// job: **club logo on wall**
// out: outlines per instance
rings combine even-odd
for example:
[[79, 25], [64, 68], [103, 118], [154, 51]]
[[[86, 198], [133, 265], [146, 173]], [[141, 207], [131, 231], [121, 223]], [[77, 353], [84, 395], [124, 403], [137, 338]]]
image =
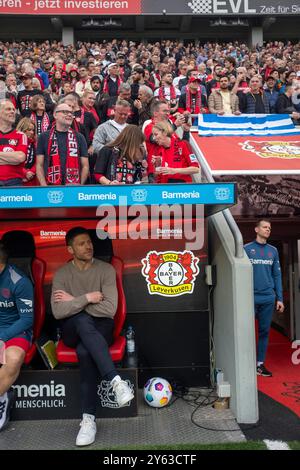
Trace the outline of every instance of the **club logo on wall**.
[[[119, 408], [119, 406], [116, 400], [112, 385], [110, 381], [101, 380], [100, 386], [99, 384], [97, 393], [100, 399], [101, 405], [102, 407], [111, 408], [115, 408], [113, 409]], [[130, 387], [132, 391], [134, 387], [134, 386], [129, 380], [125, 380]], [[129, 402], [124, 406], [130, 406], [130, 402]]]
[[240, 144], [243, 150], [249, 151], [254, 153], [262, 158], [270, 158], [291, 159], [300, 158], [300, 141], [292, 141], [288, 142], [278, 141], [254, 141], [250, 140]]
[[147, 254], [146, 258], [142, 259], [142, 274], [146, 279], [148, 287], [148, 291], [150, 295], [160, 295], [166, 297], [174, 297], [186, 294], [192, 294], [194, 289], [194, 284], [196, 276], [199, 274], [199, 268], [198, 266], [199, 260], [191, 251], [177, 252], [160, 252], [152, 251]]

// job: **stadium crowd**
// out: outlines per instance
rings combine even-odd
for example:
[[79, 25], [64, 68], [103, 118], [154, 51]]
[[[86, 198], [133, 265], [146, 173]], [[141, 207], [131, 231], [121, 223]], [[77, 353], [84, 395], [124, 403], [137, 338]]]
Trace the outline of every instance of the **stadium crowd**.
[[188, 143], [193, 114], [208, 113], [227, 115], [276, 113], [289, 114], [296, 125], [300, 122], [300, 43], [274, 41], [250, 49], [247, 45], [238, 42], [201, 44], [167, 40], [153, 43], [141, 43], [116, 40], [65, 46], [58, 41], [0, 43], [0, 186], [97, 183], [102, 184], [120, 184], [144, 182], [188, 182], [200, 169]]

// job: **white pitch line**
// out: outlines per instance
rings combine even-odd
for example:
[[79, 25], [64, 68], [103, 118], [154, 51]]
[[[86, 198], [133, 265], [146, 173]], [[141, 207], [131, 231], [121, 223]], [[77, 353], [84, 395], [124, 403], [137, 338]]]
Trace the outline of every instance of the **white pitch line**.
[[290, 449], [287, 443], [282, 441], [268, 440], [266, 439], [262, 441], [266, 444], [268, 450], [290, 450]]

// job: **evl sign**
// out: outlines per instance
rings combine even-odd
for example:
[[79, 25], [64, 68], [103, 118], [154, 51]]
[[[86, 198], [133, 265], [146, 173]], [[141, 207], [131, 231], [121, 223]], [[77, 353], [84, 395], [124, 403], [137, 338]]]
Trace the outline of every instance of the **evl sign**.
[[257, 12], [255, 8], [249, 8], [249, 0], [212, 0], [213, 12], [215, 14], [256, 14]]

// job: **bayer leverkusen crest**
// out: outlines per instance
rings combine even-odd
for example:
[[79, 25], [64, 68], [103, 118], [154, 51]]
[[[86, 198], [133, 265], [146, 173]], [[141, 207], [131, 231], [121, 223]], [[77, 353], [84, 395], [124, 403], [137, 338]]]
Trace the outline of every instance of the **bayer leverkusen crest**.
[[191, 251], [177, 252], [173, 251], [165, 252], [160, 252], [152, 251], [147, 254], [146, 258], [142, 259], [142, 275], [146, 278], [148, 286], [149, 295], [159, 295], [167, 297], [173, 297], [193, 293], [195, 279], [199, 272], [199, 268], [198, 266], [199, 260]]
[[292, 159], [296, 159], [300, 158], [300, 141], [258, 141], [248, 140], [241, 144], [243, 150], [249, 151], [254, 153], [262, 158], [269, 158]]

